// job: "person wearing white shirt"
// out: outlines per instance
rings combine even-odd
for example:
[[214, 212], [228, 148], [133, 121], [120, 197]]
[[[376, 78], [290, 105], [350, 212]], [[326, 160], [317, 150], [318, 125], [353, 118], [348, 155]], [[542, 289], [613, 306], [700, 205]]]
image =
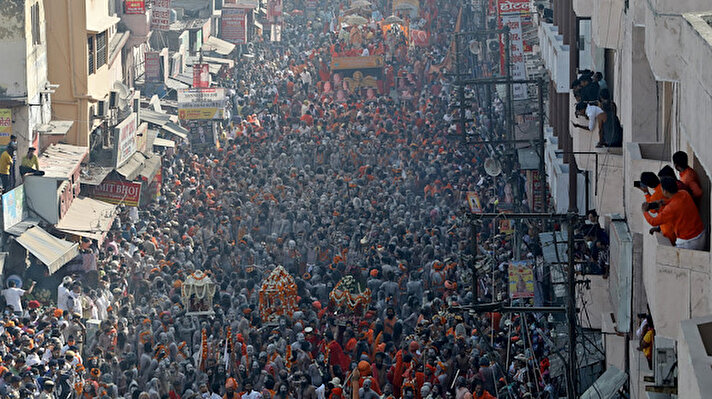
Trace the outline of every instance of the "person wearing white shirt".
[[21, 303], [21, 297], [26, 293], [31, 293], [36, 283], [33, 281], [29, 289], [25, 290], [16, 287], [16, 283], [13, 279], [8, 282], [8, 288], [1, 291], [2, 294], [6, 301], [7, 305], [11, 306], [16, 314], [22, 314], [23, 309]]
[[581, 102], [576, 105], [576, 109], [575, 114], [578, 117], [586, 117], [588, 120], [588, 126], [579, 124], [572, 122], [573, 126], [591, 131], [593, 132], [600, 121], [599, 116], [603, 115], [604, 111], [597, 105], [588, 104]]
[[71, 276], [65, 276], [63, 279], [62, 284], [59, 285], [57, 289], [58, 290], [57, 297], [57, 307], [63, 311], [68, 310], [68, 306], [67, 299], [68, 299], [71, 285], [73, 282]]

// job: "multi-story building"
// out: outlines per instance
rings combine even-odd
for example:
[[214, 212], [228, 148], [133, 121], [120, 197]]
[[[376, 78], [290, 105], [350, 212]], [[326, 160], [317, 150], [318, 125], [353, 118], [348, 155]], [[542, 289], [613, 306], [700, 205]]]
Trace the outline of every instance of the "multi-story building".
[[[562, 171], [577, 169], [559, 166], [565, 161], [572, 167], [574, 158], [581, 174], [590, 178], [571, 179], [573, 191], [577, 191], [579, 212], [585, 202], [605, 217], [611, 240], [610, 279], [598, 282], [602, 289], [591, 293], [597, 328], [602, 330], [608, 364], [628, 373], [628, 388], [632, 398], [662, 397], [703, 398], [712, 396], [712, 261], [709, 250], [699, 251], [676, 248], [658, 233], [651, 234], [641, 211], [643, 196], [633, 183], [643, 171], [658, 172], [664, 165], [672, 165], [671, 154], [684, 150], [699, 177], [704, 192], [698, 208], [709, 233], [710, 222], [710, 174], [712, 170], [712, 148], [707, 141], [712, 115], [707, 108], [712, 101], [712, 73], [708, 66], [712, 61], [712, 3], [704, 0], [556, 0], [538, 2], [541, 17], [539, 31], [543, 55], [551, 77], [549, 118], [553, 134], [547, 158], [552, 197], [559, 202], [568, 201], [569, 184], [562, 184]], [[596, 148], [598, 133], [573, 127], [575, 101], [569, 85], [584, 68], [602, 72], [617, 108], [624, 131], [622, 148]], [[654, 321], [656, 336], [652, 371], [638, 348], [639, 341], [636, 332], [639, 313], [649, 313]], [[568, 204], [557, 203], [557, 209], [566, 209]], [[645, 382], [645, 376], [654, 376], [654, 382]]]
[[68, 120], [63, 122], [52, 120], [51, 106], [52, 96], [58, 82], [48, 80], [48, 65], [47, 34], [44, 23], [46, 12], [42, 0], [26, 1], [1, 0], [0, 7], [3, 11], [0, 17], [0, 51], [3, 55], [3, 72], [0, 76], [0, 145], [8, 145], [11, 133], [18, 137], [18, 156], [24, 155], [29, 145], [40, 146], [40, 135], [44, 139], [50, 134], [63, 134], [71, 125], [72, 118], [62, 118]]
[[64, 140], [70, 144], [90, 147], [90, 134], [97, 132], [96, 137], [105, 141], [110, 129], [106, 128], [106, 116], [110, 107], [117, 106], [111, 102], [118, 101], [115, 95], [112, 99], [109, 93], [115, 89], [115, 82], [122, 82], [123, 78], [121, 50], [130, 35], [116, 31], [120, 18], [116, 15], [114, 1], [104, 0], [45, 0], [47, 38], [47, 61], [50, 81], [60, 85], [54, 96], [53, 111], [60, 119], [75, 121]]

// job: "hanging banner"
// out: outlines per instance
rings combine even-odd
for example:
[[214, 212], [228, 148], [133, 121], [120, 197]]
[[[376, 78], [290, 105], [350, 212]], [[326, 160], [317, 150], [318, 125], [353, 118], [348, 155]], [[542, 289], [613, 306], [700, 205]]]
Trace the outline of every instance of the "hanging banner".
[[0, 145], [7, 145], [10, 141], [10, 136], [12, 133], [12, 110], [5, 108], [0, 108]]
[[480, 199], [477, 193], [473, 191], [468, 191], [467, 194], [467, 200], [469, 208], [472, 213], [482, 213], [482, 208], [481, 204]]
[[509, 295], [511, 299], [534, 298], [534, 276], [531, 263], [527, 261], [511, 261], [508, 268], [509, 282]]
[[145, 54], [144, 74], [146, 82], [155, 82], [161, 80], [161, 76], [160, 59], [159, 52], [155, 51], [146, 51]]
[[282, 0], [269, 0], [268, 5], [268, 19], [273, 20], [278, 17], [282, 16], [282, 8], [283, 10]]
[[124, 14], [145, 14], [146, 9], [145, 6], [145, 0], [125, 0], [124, 5]]
[[177, 94], [178, 106], [178, 115], [180, 120], [201, 120], [224, 119], [226, 102], [225, 89], [221, 88], [204, 88], [202, 89], [180, 89]]
[[252, 9], [256, 9], [259, 4], [259, 0], [223, 0], [223, 9], [228, 8], [235, 8]]
[[206, 63], [202, 64], [193, 64], [193, 88], [208, 88], [210, 83], [209, 64]]
[[115, 168], [121, 167], [125, 163], [133, 156], [137, 149], [136, 144], [136, 134], [137, 130], [136, 117], [136, 113], [131, 113], [127, 118], [115, 126], [115, 139], [116, 157]]
[[170, 21], [171, 0], [154, 0], [152, 9], [151, 18], [151, 29], [154, 30], [165, 31], [169, 30]]
[[246, 44], [247, 40], [247, 10], [242, 8], [223, 8], [221, 20], [221, 38], [224, 40], [234, 44]]
[[[524, 56], [524, 48], [522, 24], [522, 15], [526, 15], [530, 13], [530, 4], [529, 0], [498, 0], [498, 25], [500, 29], [505, 26], [509, 26], [510, 62], [511, 74], [513, 79], [522, 80], [526, 79], [526, 66]], [[527, 88], [525, 84], [514, 84], [512, 87], [514, 100], [522, 100], [528, 98]], [[506, 56], [504, 35], [500, 35], [500, 66], [502, 75], [506, 75]]]
[[118, 180], [104, 180], [102, 183], [94, 188], [91, 193], [92, 198], [113, 204], [123, 204], [129, 206], [139, 206], [141, 191], [142, 182], [133, 182]]

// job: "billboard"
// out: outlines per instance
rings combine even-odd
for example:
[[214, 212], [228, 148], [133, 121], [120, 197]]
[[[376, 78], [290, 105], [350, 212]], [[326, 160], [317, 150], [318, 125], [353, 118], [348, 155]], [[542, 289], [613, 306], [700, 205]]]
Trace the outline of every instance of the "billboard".
[[511, 299], [530, 298], [534, 298], [534, 276], [531, 263], [527, 261], [511, 261], [508, 268], [509, 280], [509, 295]]
[[209, 64], [206, 63], [202, 64], [193, 64], [193, 88], [208, 88], [210, 83]]
[[2, 195], [3, 225], [5, 231], [21, 222], [25, 214], [24, 201], [24, 185], [20, 185], [14, 189], [3, 194]]
[[151, 16], [151, 29], [154, 30], [166, 31], [169, 30], [170, 20], [171, 0], [153, 0], [153, 6]]
[[268, 19], [273, 20], [276, 18], [281, 16], [282, 14], [283, 7], [282, 0], [269, 0], [268, 3]]
[[225, 90], [222, 88], [194, 88], [192, 89], [184, 89], [178, 90], [178, 113], [179, 119], [186, 120], [201, 120], [224, 119], [226, 102]]
[[5, 108], [0, 108], [0, 145], [7, 145], [10, 141], [10, 136], [12, 133], [12, 110]]
[[159, 52], [155, 51], [146, 51], [145, 54], [145, 60], [144, 69], [145, 67], [144, 77], [146, 82], [153, 82], [161, 80], [161, 73], [160, 57]]
[[128, 161], [136, 151], [136, 133], [137, 129], [136, 118], [136, 113], [132, 113], [114, 128], [116, 140], [115, 139], [116, 158], [115, 167], [118, 168]]
[[[522, 23], [522, 14], [526, 15], [530, 13], [530, 4], [529, 0], [499, 0], [497, 9], [499, 15], [498, 24], [500, 28], [508, 25], [510, 34], [510, 54], [511, 74], [513, 79], [521, 80], [526, 79], [526, 66], [524, 56], [524, 47]], [[525, 84], [514, 84], [512, 87], [514, 100], [520, 100], [528, 98], [527, 89]], [[504, 76], [506, 74], [505, 55], [505, 42], [504, 35], [500, 35], [500, 55], [501, 71]]]
[[124, 14], [145, 14], [146, 9], [145, 6], [145, 0], [124, 0]]
[[91, 196], [92, 198], [113, 204], [123, 204], [129, 206], [138, 206], [140, 201], [141, 188], [142, 184], [141, 182], [132, 182], [117, 180], [104, 180], [101, 184], [93, 188]]
[[243, 8], [223, 8], [221, 20], [221, 38], [224, 40], [234, 44], [247, 44], [247, 10]]

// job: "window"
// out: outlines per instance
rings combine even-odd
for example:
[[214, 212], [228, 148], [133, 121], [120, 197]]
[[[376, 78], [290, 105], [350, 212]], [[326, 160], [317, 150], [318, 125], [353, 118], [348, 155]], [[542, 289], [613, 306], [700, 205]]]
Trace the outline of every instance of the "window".
[[32, 44], [41, 44], [40, 29], [39, 3], [35, 3], [31, 8], [31, 24]]
[[108, 50], [107, 41], [107, 32], [105, 31], [96, 35], [96, 68], [98, 69], [102, 66], [107, 63], [107, 54]]
[[94, 60], [94, 38], [95, 37], [92, 36], [88, 37], [88, 74], [90, 75], [94, 73], [95, 72], [94, 65], [95, 67]]

